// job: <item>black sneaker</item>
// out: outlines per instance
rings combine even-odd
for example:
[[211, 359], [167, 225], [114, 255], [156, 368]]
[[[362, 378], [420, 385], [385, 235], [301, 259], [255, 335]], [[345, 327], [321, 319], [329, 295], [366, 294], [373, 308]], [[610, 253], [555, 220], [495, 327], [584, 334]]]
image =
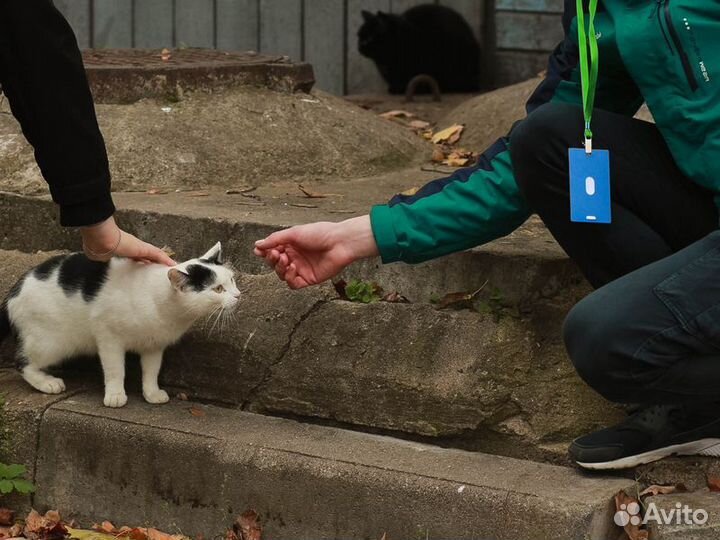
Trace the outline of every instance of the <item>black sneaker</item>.
[[619, 424], [576, 439], [569, 448], [570, 457], [581, 467], [593, 470], [606, 470], [630, 468], [674, 455], [696, 455], [720, 457], [720, 408], [709, 415], [707, 410], [693, 412], [682, 406], [653, 406], [635, 413]]

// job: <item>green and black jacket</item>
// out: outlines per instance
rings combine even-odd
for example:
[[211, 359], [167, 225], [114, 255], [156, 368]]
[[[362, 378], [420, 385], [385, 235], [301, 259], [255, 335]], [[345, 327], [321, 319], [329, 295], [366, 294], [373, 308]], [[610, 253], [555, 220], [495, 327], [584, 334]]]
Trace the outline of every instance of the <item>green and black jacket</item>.
[[[601, 10], [595, 22], [600, 48], [600, 71], [595, 107], [631, 116], [646, 102], [679, 167], [690, 179], [720, 194], [720, 26], [720, 0], [601, 0]], [[375, 206], [371, 212], [372, 227], [383, 261], [419, 262], [482, 244], [511, 233], [529, 217], [531, 210], [519, 192], [513, 174], [507, 136], [497, 141], [483, 153], [477, 165], [426, 185], [413, 196], [396, 195], [387, 205]], [[551, 55], [546, 77], [527, 102], [527, 114], [548, 102], [581, 104], [575, 0], [566, 0], [563, 21], [566, 37]]]

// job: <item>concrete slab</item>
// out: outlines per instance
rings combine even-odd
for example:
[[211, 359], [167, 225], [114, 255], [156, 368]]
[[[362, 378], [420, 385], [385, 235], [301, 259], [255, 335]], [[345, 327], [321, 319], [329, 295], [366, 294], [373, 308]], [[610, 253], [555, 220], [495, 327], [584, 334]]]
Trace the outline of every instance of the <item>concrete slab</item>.
[[191, 415], [188, 402], [175, 402], [155, 408], [135, 401], [122, 410], [99, 408], [99, 393], [80, 394], [50, 408], [45, 414], [40, 433], [36, 504], [41, 508], [55, 508], [82, 521], [106, 518], [118, 523], [152, 523], [165, 530], [209, 536], [220, 533], [236, 514], [252, 506], [262, 514], [267, 538], [379, 538], [386, 532], [389, 538], [602, 539], [612, 530], [611, 497], [616, 491], [629, 488], [629, 480], [584, 476], [571, 469], [431, 446], [206, 406], [201, 416]]

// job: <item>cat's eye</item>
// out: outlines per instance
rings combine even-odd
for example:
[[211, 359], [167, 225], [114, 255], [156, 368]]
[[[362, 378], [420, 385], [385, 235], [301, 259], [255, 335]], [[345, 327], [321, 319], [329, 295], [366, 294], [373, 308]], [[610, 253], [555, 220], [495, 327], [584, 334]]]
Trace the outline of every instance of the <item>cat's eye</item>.
[[220, 294], [224, 292], [225, 292], [225, 288], [221, 285], [215, 286], [212, 290], [217, 293]]

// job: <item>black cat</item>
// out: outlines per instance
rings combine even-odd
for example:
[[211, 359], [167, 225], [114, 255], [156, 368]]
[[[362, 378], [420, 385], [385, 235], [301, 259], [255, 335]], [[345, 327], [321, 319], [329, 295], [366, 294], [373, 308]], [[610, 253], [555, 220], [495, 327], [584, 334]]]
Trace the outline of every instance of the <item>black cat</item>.
[[480, 76], [480, 48], [471, 28], [461, 15], [449, 7], [433, 5], [421, 5], [410, 9], [401, 15], [379, 12], [375, 15], [367, 11], [362, 12], [364, 22], [358, 33], [359, 52], [374, 61], [382, 76], [389, 85], [389, 92], [393, 94], [404, 93], [410, 80], [417, 75], [424, 74], [435, 78], [443, 92], [472, 92], [478, 90]]

